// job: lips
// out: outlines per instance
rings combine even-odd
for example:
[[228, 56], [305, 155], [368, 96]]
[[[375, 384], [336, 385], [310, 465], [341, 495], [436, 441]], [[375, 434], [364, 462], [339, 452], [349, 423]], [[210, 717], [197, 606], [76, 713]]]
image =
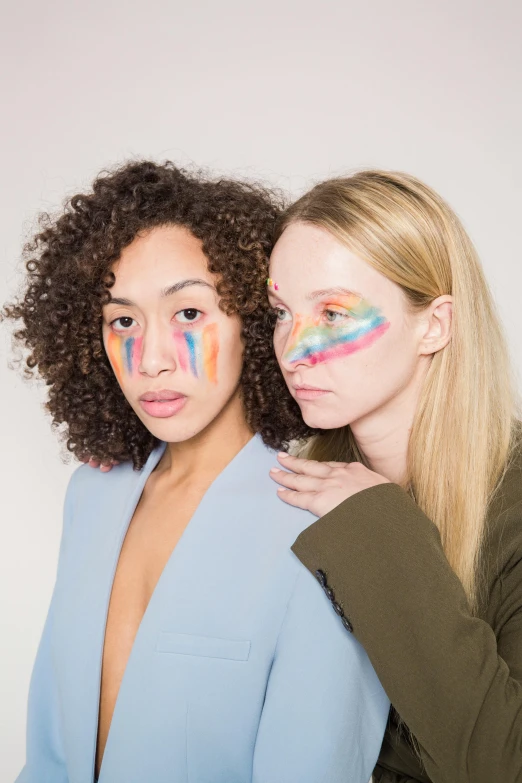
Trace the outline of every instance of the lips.
[[149, 415], [155, 418], [169, 418], [177, 414], [184, 406], [187, 400], [186, 396], [178, 392], [169, 390], [161, 390], [156, 392], [148, 392], [142, 395], [139, 399], [139, 403], [142, 409]]
[[296, 391], [300, 390], [311, 391], [327, 391], [323, 389], [322, 388], [310, 386], [310, 385], [303, 384], [294, 387]]
[[159, 402], [176, 400], [186, 396], [182, 394], [175, 391], [165, 390], [154, 392], [148, 392], [142, 395], [140, 398], [141, 401], [152, 402], [159, 401]]
[[302, 385], [298, 386], [295, 386], [294, 389], [296, 399], [301, 400], [312, 400], [321, 397], [331, 392], [327, 390], [321, 389], [317, 387], [313, 387], [308, 385]]

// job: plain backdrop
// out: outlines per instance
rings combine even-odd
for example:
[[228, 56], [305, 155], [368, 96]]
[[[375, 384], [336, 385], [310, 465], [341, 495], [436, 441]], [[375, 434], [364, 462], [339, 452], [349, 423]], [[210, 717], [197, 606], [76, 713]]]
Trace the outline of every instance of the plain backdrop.
[[[2, 0], [0, 24], [1, 121], [0, 130], [0, 302], [14, 295], [20, 280], [20, 250], [40, 210], [55, 210], [66, 196], [85, 188], [100, 169], [135, 156], [204, 166], [234, 176], [264, 179], [297, 195], [317, 179], [367, 166], [406, 170], [427, 181], [446, 197], [462, 218], [478, 248], [504, 322], [517, 372], [522, 368], [520, 232], [522, 164], [522, 4], [517, 0], [389, 0], [301, 2], [201, 2], [114, 0], [66, 1]], [[24, 762], [26, 701], [30, 674], [55, 577], [64, 490], [75, 463], [64, 462], [62, 449], [42, 408], [46, 388], [24, 383], [8, 366], [9, 333], [0, 326], [1, 441], [0, 458], [0, 657], [0, 783], [12, 781]]]

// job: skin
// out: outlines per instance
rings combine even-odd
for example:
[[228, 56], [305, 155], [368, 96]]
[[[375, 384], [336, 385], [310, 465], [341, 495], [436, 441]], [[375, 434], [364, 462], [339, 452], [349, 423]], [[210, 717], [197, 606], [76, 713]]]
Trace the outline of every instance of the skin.
[[[243, 349], [238, 316], [226, 316], [219, 308], [215, 277], [210, 274], [200, 242], [180, 226], [160, 227], [137, 239], [123, 251], [113, 269], [116, 281], [110, 293], [114, 301], [104, 307], [103, 338], [108, 355], [126, 399], [148, 430], [168, 444], [164, 455], [148, 480], [127, 532], [118, 562], [109, 605], [103, 654], [96, 767], [99, 773], [118, 692], [135, 636], [160, 575], [208, 487], [252, 436], [245, 419], [239, 393]], [[139, 405], [142, 393], [170, 389], [187, 396], [184, 405], [176, 414], [166, 418], [153, 417]], [[194, 372], [183, 351], [185, 330], [192, 335], [203, 334], [205, 329], [210, 329], [215, 356], [204, 372], [204, 362]], [[126, 340], [135, 340], [130, 364], [120, 361]]]
[[[279, 286], [268, 286], [268, 297], [277, 314], [274, 336], [274, 348], [288, 388], [298, 403], [305, 422], [314, 428], [333, 429], [349, 425], [372, 470], [358, 463], [320, 463], [280, 454], [280, 460], [286, 471], [274, 470], [271, 475], [281, 486], [279, 493], [283, 500], [321, 516], [355, 493], [380, 483], [405, 481], [409, 435], [425, 377], [434, 354], [445, 347], [451, 338], [452, 300], [451, 296], [440, 296], [422, 311], [413, 311], [402, 289], [356, 255], [326, 230], [310, 224], [297, 222], [287, 227], [276, 244], [271, 259], [270, 276]], [[327, 350], [338, 346], [344, 333], [344, 345], [354, 350]], [[322, 391], [299, 392], [302, 386], [311, 386]]]

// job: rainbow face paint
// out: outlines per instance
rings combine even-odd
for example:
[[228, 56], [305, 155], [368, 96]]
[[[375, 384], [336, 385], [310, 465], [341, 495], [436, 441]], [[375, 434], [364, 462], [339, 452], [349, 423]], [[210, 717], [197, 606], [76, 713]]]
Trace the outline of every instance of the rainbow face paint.
[[[292, 363], [306, 361], [313, 365], [345, 357], [371, 345], [385, 333], [390, 325], [379, 309], [374, 307], [360, 297], [355, 296], [322, 305], [322, 312], [316, 316], [304, 317], [296, 315], [290, 338], [290, 344], [285, 354], [285, 359]], [[339, 319], [339, 326], [333, 322], [329, 324], [325, 323], [323, 317], [324, 310], [338, 312], [336, 308], [345, 312], [339, 313], [347, 317]]]
[[125, 337], [119, 335], [113, 332], [109, 332], [107, 340], [107, 351], [110, 361], [120, 385], [122, 384], [124, 372], [128, 374], [133, 374], [138, 368], [141, 358], [142, 342], [143, 338]]
[[206, 325], [202, 330], [177, 331], [172, 334], [176, 347], [180, 369], [186, 372], [190, 371], [194, 377], [199, 378], [206, 377], [211, 383], [217, 383], [217, 359], [219, 351], [218, 328], [217, 324]]
[[[196, 378], [206, 378], [212, 383], [217, 383], [217, 361], [219, 350], [218, 324], [210, 324], [199, 330], [175, 331], [173, 335], [179, 367], [184, 372], [190, 372]], [[126, 337], [110, 331], [107, 338], [107, 351], [109, 359], [120, 385], [122, 385], [125, 374], [132, 375], [138, 371], [141, 360], [143, 337]]]

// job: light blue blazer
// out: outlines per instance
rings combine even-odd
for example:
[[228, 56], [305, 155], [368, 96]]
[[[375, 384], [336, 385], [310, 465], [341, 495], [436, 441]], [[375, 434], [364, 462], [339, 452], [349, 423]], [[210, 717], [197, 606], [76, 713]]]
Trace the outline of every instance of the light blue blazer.
[[[319, 584], [289, 549], [298, 534], [315, 520], [313, 516], [279, 501], [268, 471], [277, 461], [256, 435], [211, 485], [164, 569], [139, 628], [119, 692], [100, 773], [101, 783], [368, 783], [380, 749], [390, 704], [363, 648], [343, 626]], [[63, 531], [56, 584], [32, 676], [29, 699], [26, 762], [17, 783], [93, 783], [104, 633], [112, 582], [126, 531], [147, 479], [163, 454], [164, 445], [154, 450], [140, 473], [124, 463], [105, 475], [84, 465], [74, 473], [66, 494]]]

